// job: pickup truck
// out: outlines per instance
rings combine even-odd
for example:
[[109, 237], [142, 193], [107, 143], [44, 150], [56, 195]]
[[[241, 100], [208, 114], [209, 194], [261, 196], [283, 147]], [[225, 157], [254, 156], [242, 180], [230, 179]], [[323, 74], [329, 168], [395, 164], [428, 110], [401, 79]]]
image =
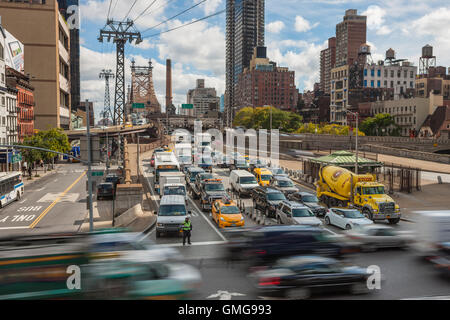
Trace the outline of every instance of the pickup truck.
[[189, 187], [191, 191], [192, 195], [194, 199], [199, 199], [201, 195], [201, 190], [205, 179], [212, 179], [214, 178], [213, 174], [205, 172], [201, 172], [203, 173], [199, 173], [195, 176], [194, 181], [189, 183]]
[[207, 179], [203, 181], [202, 186], [200, 190], [200, 197], [201, 207], [203, 211], [211, 210], [213, 202], [218, 199], [222, 199], [223, 197], [228, 195], [225, 189], [221, 179]]

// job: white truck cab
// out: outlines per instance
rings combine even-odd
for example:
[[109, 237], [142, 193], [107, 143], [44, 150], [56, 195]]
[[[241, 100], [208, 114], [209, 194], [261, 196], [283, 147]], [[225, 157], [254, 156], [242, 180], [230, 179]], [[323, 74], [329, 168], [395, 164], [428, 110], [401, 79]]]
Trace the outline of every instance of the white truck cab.
[[191, 213], [188, 209], [185, 201], [185, 197], [178, 195], [166, 195], [161, 198], [159, 209], [157, 213], [156, 230], [156, 237], [159, 238], [161, 233], [173, 233], [180, 234], [182, 231], [182, 227], [186, 217], [191, 215]]
[[188, 197], [185, 183], [166, 183], [163, 188], [162, 191], [162, 196], [173, 195], [180, 195], [185, 197], [185, 200], [187, 204], [188, 198]]

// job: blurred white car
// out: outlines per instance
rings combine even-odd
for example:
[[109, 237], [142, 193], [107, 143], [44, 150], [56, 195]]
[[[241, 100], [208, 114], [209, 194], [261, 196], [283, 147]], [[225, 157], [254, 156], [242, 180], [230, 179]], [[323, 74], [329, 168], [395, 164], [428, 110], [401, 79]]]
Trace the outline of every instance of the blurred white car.
[[394, 228], [386, 225], [368, 225], [348, 232], [347, 237], [352, 241], [358, 244], [363, 251], [373, 251], [379, 248], [406, 248], [414, 239], [413, 233], [406, 231], [398, 231]]
[[333, 225], [347, 230], [354, 229], [352, 228], [373, 224], [372, 220], [368, 219], [356, 209], [348, 209], [334, 208], [330, 208], [325, 216], [325, 223], [329, 225]]

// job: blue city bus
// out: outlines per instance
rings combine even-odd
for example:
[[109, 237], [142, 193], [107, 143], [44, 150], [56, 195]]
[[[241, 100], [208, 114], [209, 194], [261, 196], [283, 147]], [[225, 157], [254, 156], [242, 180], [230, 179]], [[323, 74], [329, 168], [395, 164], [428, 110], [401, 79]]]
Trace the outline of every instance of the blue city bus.
[[24, 184], [22, 178], [22, 173], [14, 171], [16, 172], [0, 172], [0, 209], [6, 205], [15, 200], [19, 200], [23, 196], [24, 190]]

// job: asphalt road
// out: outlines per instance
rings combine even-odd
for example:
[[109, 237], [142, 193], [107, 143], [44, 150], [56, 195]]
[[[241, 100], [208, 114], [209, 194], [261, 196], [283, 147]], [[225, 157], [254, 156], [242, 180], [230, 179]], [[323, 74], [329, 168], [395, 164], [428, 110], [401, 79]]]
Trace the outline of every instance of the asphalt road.
[[[183, 247], [181, 237], [165, 236], [156, 239], [154, 230], [145, 236], [156, 243], [176, 247], [187, 263], [191, 264], [199, 269], [203, 278], [203, 284], [193, 297], [197, 299], [266, 299], [256, 292], [246, 274], [242, 263], [230, 263], [222, 258], [225, 245], [226, 233], [219, 229], [212, 220], [208, 212], [202, 212], [198, 203], [190, 199], [189, 208], [192, 212], [192, 222], [193, 226], [192, 239], [192, 245]], [[356, 265], [366, 267], [373, 265], [378, 265], [385, 279], [381, 286], [381, 290], [375, 290], [367, 295], [355, 296], [345, 294], [320, 296], [311, 298], [328, 299], [403, 299], [450, 295], [450, 282], [439, 276], [431, 266], [417, 258], [411, 250], [390, 249], [355, 255], [349, 260]], [[214, 168], [214, 173], [220, 176], [223, 180], [225, 188], [229, 188], [228, 169], [222, 169]], [[153, 178], [148, 159], [144, 159], [142, 162], [148, 181], [153, 184]], [[403, 221], [394, 226], [397, 230], [410, 230], [414, 227], [413, 223]], [[324, 226], [326, 230], [333, 234], [340, 234], [346, 232], [334, 226]], [[254, 221], [245, 215], [246, 226], [256, 226]], [[248, 198], [243, 200], [246, 206], [251, 206], [252, 200]], [[302, 186], [298, 187], [304, 191], [312, 191]], [[153, 199], [158, 202], [160, 196], [154, 195]]]
[[55, 173], [47, 175], [24, 189], [24, 196], [18, 201], [11, 203], [0, 210], [0, 232], [2, 236], [16, 235], [21, 234], [32, 234], [36, 232], [77, 232], [86, 214], [86, 168], [80, 164], [61, 164]]

